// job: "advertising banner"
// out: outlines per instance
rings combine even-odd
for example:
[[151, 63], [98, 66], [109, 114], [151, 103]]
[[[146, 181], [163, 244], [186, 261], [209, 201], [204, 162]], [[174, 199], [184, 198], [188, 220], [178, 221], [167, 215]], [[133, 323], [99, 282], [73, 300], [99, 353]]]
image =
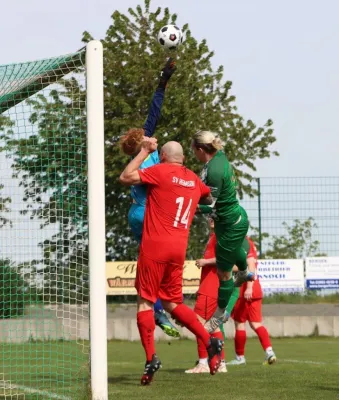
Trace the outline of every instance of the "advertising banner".
[[[301, 259], [288, 259], [284, 260], [258, 260], [258, 275], [264, 293], [293, 292], [300, 292], [304, 291], [305, 284], [304, 271], [304, 261]], [[110, 262], [106, 263], [106, 291], [107, 295], [136, 295], [136, 291], [134, 287], [136, 274], [136, 269], [137, 263], [133, 261], [126, 261], [122, 262]], [[183, 279], [183, 294], [192, 294], [197, 292], [199, 285], [201, 272], [195, 265], [195, 260], [185, 261]], [[338, 288], [339, 286], [339, 273], [338, 275]]]
[[310, 258], [306, 258], [306, 285], [307, 289], [321, 290], [322, 289], [339, 289], [339, 257], [314, 257]]
[[300, 292], [304, 291], [305, 284], [304, 275], [304, 261], [301, 259], [283, 259], [279, 260], [258, 260], [258, 276], [264, 293], [293, 292]]
[[[122, 262], [106, 262], [106, 295], [136, 295], [136, 291], [134, 287], [137, 263], [133, 261], [126, 261]], [[186, 261], [184, 266], [183, 283], [183, 294], [189, 294], [194, 293], [198, 290], [201, 272], [195, 265], [195, 260], [190, 261]]]

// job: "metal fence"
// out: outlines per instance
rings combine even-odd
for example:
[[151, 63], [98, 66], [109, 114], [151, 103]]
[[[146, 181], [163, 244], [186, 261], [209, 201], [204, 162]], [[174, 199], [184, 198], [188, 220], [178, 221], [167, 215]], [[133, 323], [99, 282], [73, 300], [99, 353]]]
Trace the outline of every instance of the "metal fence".
[[[248, 213], [251, 226], [256, 228], [259, 239], [259, 252], [265, 252], [268, 248], [268, 241], [263, 238], [265, 232], [272, 236], [286, 235], [287, 230], [283, 223], [293, 226], [298, 218], [302, 223], [311, 217], [316, 225], [312, 230], [312, 239], [319, 241], [319, 251], [330, 256], [339, 256], [339, 177], [315, 177], [307, 178], [303, 177], [289, 178], [260, 178], [253, 181], [253, 186], [258, 192], [258, 196], [253, 198], [245, 197], [241, 203]], [[253, 228], [250, 233], [254, 233]]]

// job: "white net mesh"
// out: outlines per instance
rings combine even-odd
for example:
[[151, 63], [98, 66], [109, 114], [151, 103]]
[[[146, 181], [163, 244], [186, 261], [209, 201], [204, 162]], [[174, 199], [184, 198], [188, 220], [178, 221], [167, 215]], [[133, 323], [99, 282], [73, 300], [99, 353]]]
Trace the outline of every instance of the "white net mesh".
[[72, 55], [46, 60], [0, 67], [0, 166], [1, 170], [0, 203], [0, 240], [1, 248], [0, 271], [0, 398], [14, 398], [37, 399], [43, 398], [78, 399], [87, 398], [89, 370], [87, 343], [89, 334], [88, 313], [88, 250], [86, 154], [86, 93], [84, 73], [84, 51]]

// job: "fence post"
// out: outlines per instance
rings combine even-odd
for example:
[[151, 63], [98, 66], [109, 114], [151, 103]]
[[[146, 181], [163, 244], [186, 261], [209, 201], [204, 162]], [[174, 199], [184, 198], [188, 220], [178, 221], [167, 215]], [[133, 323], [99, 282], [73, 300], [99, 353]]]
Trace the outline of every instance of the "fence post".
[[262, 254], [262, 235], [261, 216], [261, 193], [260, 178], [257, 178], [257, 182], [258, 200], [258, 237], [259, 251], [260, 257]]

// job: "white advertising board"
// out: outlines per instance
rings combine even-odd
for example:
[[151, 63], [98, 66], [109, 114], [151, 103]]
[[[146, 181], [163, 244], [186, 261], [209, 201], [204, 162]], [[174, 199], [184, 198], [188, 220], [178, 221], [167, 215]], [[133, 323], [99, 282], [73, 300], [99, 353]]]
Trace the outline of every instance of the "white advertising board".
[[322, 289], [339, 289], [339, 257], [314, 257], [310, 258], [306, 258], [306, 285], [307, 289], [321, 290]]
[[304, 261], [301, 259], [282, 259], [280, 260], [259, 260], [258, 263], [257, 273], [264, 293], [293, 292], [303, 292], [305, 287], [304, 270]]

